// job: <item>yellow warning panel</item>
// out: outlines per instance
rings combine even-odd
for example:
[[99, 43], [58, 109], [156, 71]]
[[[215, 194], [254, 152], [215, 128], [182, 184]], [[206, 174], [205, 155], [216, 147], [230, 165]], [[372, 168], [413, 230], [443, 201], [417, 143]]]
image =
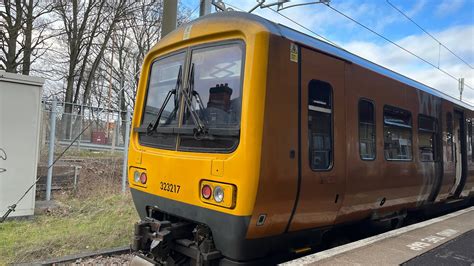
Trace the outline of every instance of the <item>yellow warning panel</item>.
[[191, 31], [192, 29], [192, 25], [187, 26], [184, 30], [183, 35], [183, 40], [186, 40], [190, 38]]
[[294, 43], [290, 43], [290, 61], [297, 62], [298, 62], [298, 48], [296, 44]]

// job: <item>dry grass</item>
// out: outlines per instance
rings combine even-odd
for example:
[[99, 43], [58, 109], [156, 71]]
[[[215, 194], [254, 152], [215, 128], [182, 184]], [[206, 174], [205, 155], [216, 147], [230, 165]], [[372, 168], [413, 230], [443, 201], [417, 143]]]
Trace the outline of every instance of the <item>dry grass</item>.
[[120, 159], [97, 159], [91, 160], [87, 159], [84, 163], [79, 182], [79, 189], [74, 193], [60, 193], [55, 199], [61, 207], [47, 211], [29, 220], [13, 220], [0, 224], [0, 265], [17, 262], [27, 262], [68, 255], [89, 251], [128, 245], [133, 234], [133, 225], [139, 218], [134, 208], [129, 191], [122, 195], [120, 182], [121, 166]]

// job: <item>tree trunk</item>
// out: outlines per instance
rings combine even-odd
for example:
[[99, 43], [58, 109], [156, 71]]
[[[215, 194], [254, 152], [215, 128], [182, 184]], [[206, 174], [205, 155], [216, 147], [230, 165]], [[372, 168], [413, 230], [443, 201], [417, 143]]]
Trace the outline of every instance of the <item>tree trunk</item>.
[[25, 75], [29, 75], [31, 67], [31, 63], [32, 43], [33, 21], [34, 21], [33, 12], [33, 0], [29, 0], [28, 4], [26, 6], [26, 1], [24, 1], [25, 5], [24, 7], [25, 9], [25, 25], [24, 36], [25, 36], [23, 56], [23, 61], [22, 74]]
[[[17, 68], [19, 64], [17, 60], [19, 55], [17, 52], [17, 40], [20, 34], [21, 29], [22, 25], [22, 9], [21, 0], [15, 0], [15, 5], [13, 6], [11, 1], [7, 0], [4, 3], [5, 9], [5, 13], [6, 17], [2, 16], [6, 22], [6, 30], [8, 34], [8, 37], [6, 41], [7, 45], [5, 68], [6, 72], [17, 73]], [[13, 17], [12, 8], [16, 9], [15, 10], [15, 14]]]

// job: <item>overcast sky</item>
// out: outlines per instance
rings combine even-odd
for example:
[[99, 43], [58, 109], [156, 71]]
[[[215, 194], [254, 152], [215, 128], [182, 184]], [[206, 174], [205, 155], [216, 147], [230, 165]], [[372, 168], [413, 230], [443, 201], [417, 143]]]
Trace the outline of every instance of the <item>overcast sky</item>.
[[[392, 7], [384, 0], [332, 0], [330, 5], [409, 50], [456, 77], [465, 77], [465, 83], [473, 88], [464, 90], [463, 99], [474, 105], [474, 71], [470, 66], [474, 66], [474, 0], [388, 0], [395, 6], [406, 14], [470, 65], [465, 64], [443, 48], [439, 49], [440, 45]], [[344, 17], [322, 4], [284, 9], [281, 13], [295, 20], [299, 23], [339, 45], [349, 51], [444, 92], [457, 98], [459, 94], [457, 81], [393, 45]], [[268, 9], [257, 9], [253, 13], [311, 35], [315, 35]], [[223, 0], [228, 4], [248, 11], [257, 2], [254, 0]], [[199, 0], [181, 0], [183, 4], [195, 11], [192, 16], [197, 18]], [[292, 0], [288, 5], [315, 1], [305, 0]], [[266, 0], [268, 4], [277, 0]]]

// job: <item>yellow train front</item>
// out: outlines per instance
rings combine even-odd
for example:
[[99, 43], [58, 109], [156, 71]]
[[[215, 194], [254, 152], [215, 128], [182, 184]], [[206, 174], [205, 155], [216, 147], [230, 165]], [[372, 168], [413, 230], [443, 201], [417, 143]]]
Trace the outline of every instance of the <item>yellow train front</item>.
[[260, 155], [263, 115], [269, 32], [258, 23], [239, 18], [230, 19], [215, 14], [211, 19], [200, 20], [176, 30], [164, 38], [149, 52], [144, 61], [137, 94], [129, 153], [129, 182], [133, 198], [142, 220], [136, 227], [136, 239], [133, 247], [159, 262], [172, 260], [178, 262], [190, 258], [204, 261], [225, 258], [239, 260], [255, 256], [255, 247], [245, 246], [259, 179]]
[[226, 12], [206, 16], [183, 26], [163, 38], [145, 57], [136, 98], [129, 152], [129, 180], [132, 196], [142, 221], [136, 225], [133, 248], [150, 261], [157, 263], [239, 263], [256, 262], [273, 254], [306, 250], [322, 240], [329, 229], [364, 219], [390, 221], [395, 225], [401, 224], [408, 211], [474, 199], [474, 163], [472, 129], [474, 114], [472, 107], [407, 78], [319, 40], [247, 13]]

